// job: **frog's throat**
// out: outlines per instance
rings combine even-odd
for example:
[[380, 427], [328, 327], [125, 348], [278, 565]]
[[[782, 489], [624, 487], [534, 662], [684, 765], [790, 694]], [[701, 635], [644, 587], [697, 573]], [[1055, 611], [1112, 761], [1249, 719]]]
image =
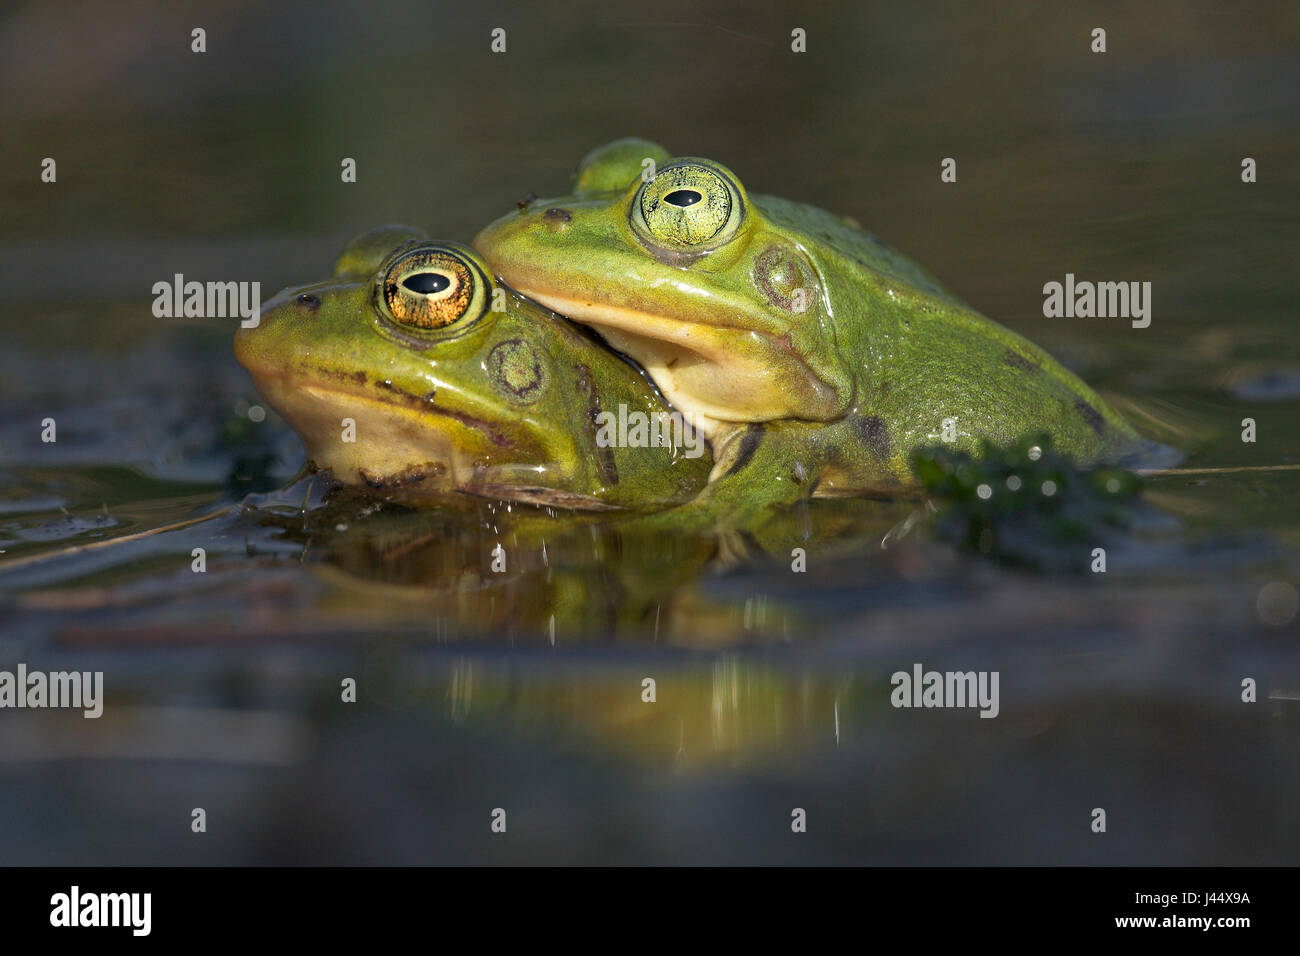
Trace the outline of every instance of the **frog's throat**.
[[[286, 376], [262, 376], [257, 383], [267, 400], [303, 437], [310, 457], [319, 467], [331, 469], [342, 481], [380, 485], [411, 473], [412, 469], [428, 465], [429, 480], [450, 490], [473, 484], [485, 453], [500, 452], [512, 458], [521, 453], [511, 440], [486, 422], [455, 410], [423, 402], [420, 408], [357, 390], [312, 384], [293, 384]], [[344, 419], [351, 419], [351, 441], [345, 440]]]
[[[684, 385], [678, 363], [683, 352], [710, 363], [712, 377], [719, 383], [749, 383], [748, 393], [761, 395], [763, 387], [774, 387], [768, 372], [746, 356], [748, 350], [740, 347], [745, 339], [760, 335], [775, 355], [791, 354], [790, 349], [774, 336], [762, 331], [683, 321], [640, 310], [575, 299], [535, 289], [516, 286], [517, 292], [574, 321], [595, 326], [615, 348], [626, 353], [641, 364], [668, 401], [711, 441], [727, 426], [750, 421], [799, 416], [797, 407], [787, 409], [782, 403], [794, 389], [778, 388], [771, 393], [767, 408], [751, 408], [741, 413], [734, 402], [710, 401], [701, 395], [701, 388]], [[819, 377], [802, 361], [796, 363], [802, 373], [797, 382], [818, 408], [839, 407], [836, 388]]]

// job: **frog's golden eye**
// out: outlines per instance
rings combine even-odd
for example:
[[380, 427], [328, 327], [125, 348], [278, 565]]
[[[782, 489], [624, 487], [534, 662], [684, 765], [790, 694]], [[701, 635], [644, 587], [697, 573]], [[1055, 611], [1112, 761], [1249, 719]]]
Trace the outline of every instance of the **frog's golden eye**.
[[440, 329], [481, 316], [490, 294], [486, 279], [478, 269], [461, 257], [446, 249], [418, 247], [397, 255], [381, 272], [377, 290], [380, 304], [388, 317], [401, 326], [425, 330]]
[[631, 214], [633, 225], [644, 237], [661, 246], [684, 249], [700, 249], [719, 245], [730, 239], [735, 232], [743, 215], [743, 201], [738, 190], [727, 175], [700, 162], [683, 162], [660, 169], [653, 181], [643, 185], [633, 203]]

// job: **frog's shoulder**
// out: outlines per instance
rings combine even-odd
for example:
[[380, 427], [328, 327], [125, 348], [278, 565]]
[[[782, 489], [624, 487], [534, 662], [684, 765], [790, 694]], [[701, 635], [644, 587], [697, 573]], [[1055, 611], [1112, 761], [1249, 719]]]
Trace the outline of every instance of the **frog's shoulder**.
[[960, 306], [965, 306], [964, 302], [944, 287], [937, 279], [915, 262], [894, 250], [855, 222], [817, 207], [769, 195], [751, 195], [751, 199], [772, 223], [784, 229], [802, 231], [817, 246], [828, 247], [846, 260], [848, 264], [873, 270], [895, 281], [903, 283], [921, 292]]

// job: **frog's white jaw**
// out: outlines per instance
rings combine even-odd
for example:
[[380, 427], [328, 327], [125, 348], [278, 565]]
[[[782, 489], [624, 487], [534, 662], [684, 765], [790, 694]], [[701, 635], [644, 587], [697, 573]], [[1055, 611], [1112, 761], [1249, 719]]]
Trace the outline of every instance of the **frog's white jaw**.
[[716, 381], [720, 373], [708, 367], [710, 363], [698, 353], [602, 325], [598, 330], [614, 349], [628, 355], [640, 364], [668, 401], [698, 431], [712, 442], [723, 424], [732, 424], [723, 417], [733, 415], [731, 410], [718, 404], [698, 400], [693, 379], [703, 374]]
[[789, 416], [792, 410], [765, 397], [756, 405], [757, 391], [753, 388], [754, 372], [751, 362], [743, 358], [742, 350], [726, 347], [727, 338], [758, 337], [758, 333], [736, 330], [723, 330], [656, 316], [649, 313], [580, 301], [521, 287], [520, 293], [575, 321], [593, 327], [611, 346], [639, 363], [672, 406], [711, 442], [721, 426], [738, 421], [760, 421]]
[[310, 459], [320, 468], [329, 470], [344, 483], [364, 486], [401, 500], [442, 499], [451, 492], [574, 510], [608, 510], [614, 507], [598, 497], [573, 490], [573, 476], [557, 461], [533, 465], [522, 459], [550, 457], [539, 449], [500, 449], [471, 423], [431, 410], [419, 413], [407, 408], [348, 391], [309, 384], [292, 385], [282, 377], [260, 377], [259, 387], [270, 404], [303, 436]]
[[338, 391], [305, 384], [285, 389], [263, 386], [269, 401], [303, 437], [310, 457], [319, 467], [331, 469], [340, 480], [355, 484], [383, 485], [423, 475], [424, 482], [449, 489], [455, 486], [458, 473], [465, 473], [468, 463], [439, 430], [419, 428], [387, 406]]
[[436, 414], [419, 415], [409, 410], [357, 394], [306, 383], [291, 384], [285, 378], [259, 378], [259, 387], [270, 404], [303, 436], [310, 459], [346, 483], [363, 484], [373, 488], [424, 492], [451, 491], [473, 480], [478, 453], [469, 426]]

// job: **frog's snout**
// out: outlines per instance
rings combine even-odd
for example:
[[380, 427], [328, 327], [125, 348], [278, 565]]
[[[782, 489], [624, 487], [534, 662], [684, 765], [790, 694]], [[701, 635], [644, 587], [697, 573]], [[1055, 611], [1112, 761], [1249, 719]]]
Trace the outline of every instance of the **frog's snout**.
[[279, 314], [292, 315], [296, 317], [311, 318], [318, 312], [322, 303], [322, 298], [318, 293], [302, 291], [292, 288], [286, 288], [261, 305], [257, 314], [258, 326]]

